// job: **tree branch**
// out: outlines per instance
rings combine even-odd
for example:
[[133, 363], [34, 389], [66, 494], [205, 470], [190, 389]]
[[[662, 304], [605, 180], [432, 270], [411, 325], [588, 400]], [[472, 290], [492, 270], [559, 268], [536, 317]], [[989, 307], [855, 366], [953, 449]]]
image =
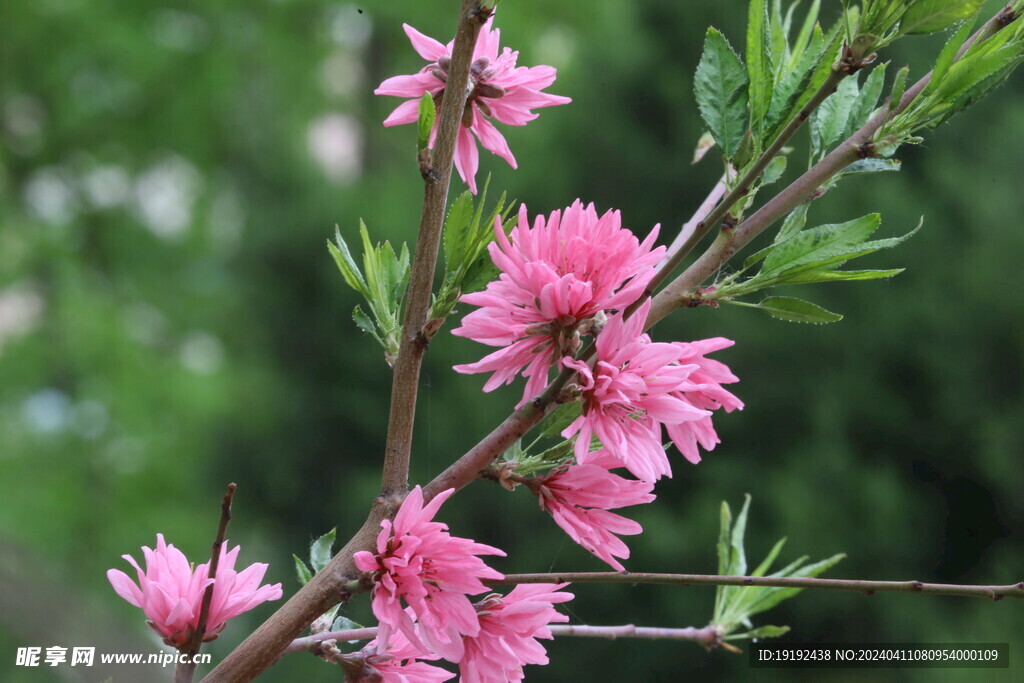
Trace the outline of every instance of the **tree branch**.
[[376, 499], [363, 526], [324, 568], [230, 654], [203, 681], [208, 683], [250, 680], [274, 663], [287, 646], [315, 619], [332, 606], [349, 597], [338, 587], [360, 575], [352, 560], [354, 552], [372, 549], [382, 520], [393, 515], [407, 489], [416, 399], [421, 365], [427, 342], [422, 328], [426, 324], [454, 155], [455, 142], [467, 95], [466, 87], [451, 87], [457, 83], [468, 84], [470, 64], [478, 35], [491, 12], [484, 9], [480, 0], [462, 0], [445, 96], [441, 108], [430, 170], [424, 175], [425, 189], [420, 228], [411, 270], [399, 356], [394, 367], [389, 423], [382, 478], [382, 495]]
[[978, 597], [998, 601], [1006, 597], [1024, 600], [1024, 582], [1003, 586], [963, 585], [925, 583], [918, 581], [883, 581], [828, 579], [808, 577], [760, 577], [681, 574], [596, 572], [571, 572], [567, 573], [543, 573], [506, 575], [503, 580], [488, 580], [483, 582], [488, 585], [505, 585], [543, 583], [612, 583], [720, 586], [750, 586], [821, 589], [860, 592], [869, 595], [879, 592], [914, 593], [968, 597]]
[[460, 18], [453, 48], [447, 83], [438, 122], [438, 128], [430, 169], [424, 173], [424, 197], [419, 232], [415, 248], [406, 300], [406, 307], [398, 358], [394, 367], [390, 410], [382, 480], [382, 496], [404, 495], [408, 488], [408, 475], [419, 379], [423, 356], [430, 339], [423, 329], [428, 320], [434, 276], [450, 182], [456, 141], [467, 97], [471, 61], [479, 33], [491, 12], [483, 9], [480, 0], [463, 0]]
[[[205, 589], [200, 609], [197, 625], [187, 646], [186, 652], [189, 656], [189, 663], [180, 663], [176, 665], [175, 674], [175, 683], [191, 683], [196, 666], [194, 660], [202, 645], [206, 630], [211, 606], [215, 583], [210, 583]], [[219, 562], [227, 528], [232, 518], [231, 509], [234, 494], [237, 488], [236, 483], [230, 483], [222, 500], [220, 519], [217, 534], [211, 548], [211, 557], [208, 567], [208, 578], [212, 578], [216, 581]]]

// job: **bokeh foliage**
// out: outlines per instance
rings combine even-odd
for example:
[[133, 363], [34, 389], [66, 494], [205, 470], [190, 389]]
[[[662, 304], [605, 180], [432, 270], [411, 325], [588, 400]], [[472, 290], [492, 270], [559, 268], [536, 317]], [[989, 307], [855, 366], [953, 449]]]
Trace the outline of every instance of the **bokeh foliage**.
[[[359, 527], [377, 483], [391, 375], [378, 346], [350, 320], [356, 300], [324, 247], [336, 224], [351, 244], [364, 217], [374, 240], [412, 241], [421, 206], [413, 126], [386, 131], [378, 124], [399, 101], [371, 95], [380, 80], [421, 66], [400, 28], [403, 21], [440, 38], [454, 27], [454, 2], [279, 0], [143, 3], [126, 0], [8, 0], [0, 8], [0, 432], [0, 647], [4, 680], [50, 680], [53, 670], [13, 669], [16, 646], [92, 644], [157, 651], [137, 611], [115, 597], [103, 573], [161, 532], [198, 562], [205, 561], [225, 483], [240, 484], [230, 538], [243, 545], [242, 560], [271, 562], [269, 579], [297, 589], [291, 557], [336, 524], [342, 537]], [[831, 327], [792, 326], [740, 308], [684, 310], [654, 330], [660, 340], [728, 336], [738, 344], [719, 355], [739, 376], [745, 411], [716, 419], [724, 443], [695, 468], [675, 455], [675, 479], [658, 484], [659, 501], [632, 515], [646, 526], [627, 565], [636, 570], [714, 572], [719, 501], [754, 494], [746, 546], [759, 557], [783, 534], [796, 553], [849, 555], [833, 576], [1004, 584], [1021, 579], [1024, 540], [1014, 522], [1022, 518], [1024, 291], [1014, 279], [1024, 242], [1020, 228], [1024, 93], [1019, 73], [1000, 92], [934, 133], [924, 148], [902, 149], [903, 171], [847, 181], [810, 208], [816, 225], [881, 211], [884, 237], [903, 234], [925, 215], [925, 226], [913, 240], [864, 267], [908, 269], [892, 281], [814, 286], [812, 299], [847, 316]], [[492, 186], [544, 213], [580, 198], [618, 209], [640, 233], [659, 222], [668, 233], [687, 219], [722, 171], [711, 161], [691, 168], [692, 148], [702, 132], [691, 83], [708, 24], [741, 43], [747, 3], [504, 0], [498, 14], [504, 42], [521, 50], [521, 63], [558, 66], [555, 93], [573, 97], [573, 105], [546, 110], [528, 129], [504, 129], [521, 170], [484, 154]], [[1024, 664], [1015, 635], [1024, 631], [1019, 602], [805, 592], [770, 616], [798, 641], [1011, 642], [1015, 668]], [[494, 426], [518, 398], [518, 387], [481, 396], [482, 377], [456, 377], [449, 366], [478, 359], [484, 348], [441, 331], [427, 356], [416, 439], [413, 479], [424, 482]], [[446, 506], [444, 516], [456, 532], [509, 550], [501, 571], [602, 569], [540, 513], [531, 497], [479, 482]], [[531, 680], [675, 680], [682, 676], [749, 676], [745, 659], [681, 644], [572, 640], [551, 644], [552, 665], [527, 672]], [[581, 585], [568, 608], [575, 622], [702, 626], [711, 617], [713, 590]], [[942, 45], [942, 35], [902, 40], [881, 56], [919, 76]], [[311, 657], [292, 656], [267, 673], [266, 680], [333, 679], [338, 674]], [[217, 660], [273, 609], [267, 605], [232, 624], [212, 648]], [[967, 671], [926, 672], [928, 680], [972, 680]], [[357, 622], [370, 615], [364, 600], [346, 611]], [[910, 670], [887, 672], [893, 680], [925, 680]], [[825, 2], [824, 20], [833, 20], [839, 2]], [[794, 154], [807, 154], [805, 132]]]

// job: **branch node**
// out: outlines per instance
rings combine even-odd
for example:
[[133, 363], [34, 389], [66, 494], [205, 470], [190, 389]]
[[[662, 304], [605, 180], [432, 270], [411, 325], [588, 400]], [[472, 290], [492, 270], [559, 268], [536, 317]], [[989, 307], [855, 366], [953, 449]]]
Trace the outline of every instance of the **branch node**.
[[923, 583], [915, 580], [911, 583], [912, 587], [915, 592], [921, 592], [924, 587]]

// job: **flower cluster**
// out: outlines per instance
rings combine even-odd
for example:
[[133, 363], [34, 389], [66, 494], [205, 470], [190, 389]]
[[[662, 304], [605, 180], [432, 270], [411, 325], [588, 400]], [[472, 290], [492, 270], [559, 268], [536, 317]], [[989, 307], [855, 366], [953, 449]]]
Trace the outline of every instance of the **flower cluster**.
[[484, 386], [484, 392], [512, 382], [519, 373], [528, 379], [521, 404], [536, 396], [547, 382], [550, 368], [561, 365], [563, 357], [579, 351], [581, 335], [597, 333], [610, 311], [623, 309], [640, 297], [655, 273], [654, 266], [664, 253], [664, 247], [653, 248], [659, 226], [641, 243], [630, 230], [623, 228], [619, 211], [609, 211], [599, 217], [593, 203], [585, 206], [578, 200], [563, 211], [553, 211], [548, 218], [537, 216], [531, 228], [526, 205], [521, 206], [517, 225], [507, 237], [499, 224], [495, 224], [496, 241], [489, 245], [490, 255], [502, 274], [483, 291], [464, 295], [461, 301], [481, 307], [467, 315], [454, 334], [501, 348], [475, 363], [455, 366], [458, 373], [493, 373]]
[[269, 565], [258, 562], [237, 573], [234, 569], [240, 546], [228, 551], [226, 541], [222, 546], [215, 579], [208, 578], [208, 563], [201, 564], [193, 570], [185, 555], [171, 544], [166, 543], [162, 534], [157, 534], [156, 549], [142, 548], [146, 566], [145, 572], [130, 555], [122, 556], [136, 569], [138, 585], [122, 571], [111, 568], [106, 575], [117, 594], [133, 605], [142, 608], [150, 626], [168, 645], [178, 648], [186, 646], [192, 638], [198, 625], [204, 591], [212, 583], [214, 587], [204, 637], [206, 641], [215, 639], [228, 620], [269, 600], [276, 600], [282, 597], [281, 583], [259, 586]]
[[[556, 70], [551, 66], [517, 67], [518, 52], [505, 48], [499, 53], [500, 31], [492, 28], [493, 17], [482, 28], [473, 53], [467, 99], [456, 141], [454, 163], [460, 175], [475, 195], [477, 190], [475, 180], [479, 159], [474, 134], [483, 147], [506, 160], [515, 169], [517, 163], [504, 137], [491, 123], [490, 118], [508, 125], [521, 126], [538, 117], [533, 109], [570, 103], [570, 98], [541, 92], [555, 81]], [[385, 127], [413, 123], [418, 120], [418, 99], [428, 92], [438, 105], [442, 102], [447, 85], [453, 42], [445, 45], [407, 25], [402, 25], [417, 53], [429, 62], [416, 74], [391, 77], [380, 84], [374, 94], [411, 98], [397, 107], [384, 122]], [[437, 129], [435, 124], [432, 141]]]
[[[485, 683], [522, 679], [522, 665], [547, 663], [544, 649], [535, 638], [551, 638], [547, 624], [568, 619], [554, 610], [553, 605], [573, 598], [555, 585], [519, 586], [506, 596], [490, 595], [474, 606], [467, 597], [488, 591], [480, 579], [502, 579], [502, 575], [484, 564], [478, 555], [505, 555], [501, 550], [448, 534], [446, 525], [432, 520], [441, 505], [455, 490], [450, 488], [425, 504], [422, 490], [418, 486], [405, 498], [393, 522], [384, 519], [377, 543], [377, 554], [362, 550], [353, 556], [359, 570], [372, 573], [373, 586], [372, 609], [380, 624], [375, 649], [364, 658], [384, 680], [415, 680], [421, 674], [424, 680], [446, 680], [438, 669], [414, 660], [440, 657], [459, 665], [464, 680]], [[412, 667], [424, 669], [417, 674]]]

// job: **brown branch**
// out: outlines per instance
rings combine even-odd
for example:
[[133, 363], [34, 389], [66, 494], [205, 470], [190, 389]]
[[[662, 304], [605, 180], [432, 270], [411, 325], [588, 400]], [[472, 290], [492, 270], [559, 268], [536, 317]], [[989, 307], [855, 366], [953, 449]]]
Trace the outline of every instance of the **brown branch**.
[[424, 173], [424, 197], [419, 232], [410, 274], [404, 320], [398, 357], [394, 367], [390, 410], [382, 480], [382, 496], [403, 495], [408, 491], [408, 473], [412, 444], [416, 403], [422, 360], [431, 336], [423, 329], [427, 325], [436, 264], [449, 188], [456, 141], [466, 102], [472, 57], [479, 33], [491, 12], [483, 9], [479, 0], [463, 0], [460, 18], [453, 48], [447, 83], [438, 121], [438, 130], [429, 171]]
[[382, 520], [393, 515], [408, 487], [408, 475], [419, 374], [427, 342], [423, 330], [429, 312], [430, 298], [453, 161], [455, 142], [467, 95], [466, 88], [452, 88], [453, 83], [468, 84], [470, 64], [479, 32], [490, 14], [478, 0], [462, 0], [445, 97], [442, 103], [430, 172], [424, 175], [425, 188], [420, 230], [412, 264], [399, 357], [395, 363], [387, 441], [382, 476], [382, 495], [375, 500], [368, 517], [361, 528], [324, 568], [230, 654], [203, 681], [208, 683], [250, 680], [274, 663], [287, 646], [315, 619], [335, 604], [349, 597], [338, 587], [360, 576], [351, 558], [356, 551], [372, 549]]
[[175, 676], [175, 683], [191, 683], [196, 666], [194, 662], [195, 656], [201, 648], [206, 631], [209, 614], [211, 606], [219, 562], [227, 528], [232, 518], [231, 509], [233, 497], [238, 486], [234, 483], [230, 483], [222, 500], [220, 520], [216, 536], [211, 548], [211, 557], [208, 567], [207, 575], [214, 580], [205, 588], [197, 624], [185, 649], [189, 657], [189, 663], [180, 663], [176, 665]]
[[765, 587], [822, 589], [859, 592], [869, 595], [880, 592], [913, 593], [967, 597], [978, 597], [998, 601], [1006, 597], [1024, 600], [1024, 582], [1004, 586], [964, 585], [925, 583], [918, 581], [883, 581], [828, 579], [808, 577], [761, 577], [682, 574], [595, 572], [572, 572], [568, 573], [542, 573], [506, 575], [503, 580], [488, 580], [483, 583], [490, 585], [504, 585], [544, 583], [612, 583], [720, 586], [760, 586]]

